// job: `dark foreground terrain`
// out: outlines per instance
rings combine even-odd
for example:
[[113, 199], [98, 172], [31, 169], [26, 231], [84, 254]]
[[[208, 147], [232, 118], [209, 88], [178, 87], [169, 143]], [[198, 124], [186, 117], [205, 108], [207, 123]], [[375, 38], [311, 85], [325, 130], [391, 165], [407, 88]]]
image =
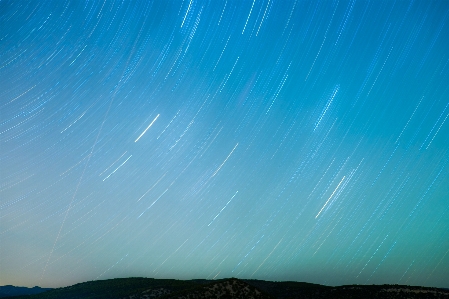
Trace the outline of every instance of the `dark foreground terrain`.
[[241, 298], [245, 299], [258, 298], [264, 299], [309, 298], [368, 298], [445, 298], [449, 299], [449, 290], [444, 289], [395, 285], [353, 285], [333, 287], [301, 282], [276, 282], [257, 280], [226, 279], [218, 280], [183, 280], [140, 278], [121, 278], [115, 279], [85, 282], [62, 288], [52, 289], [39, 294], [9, 297], [3, 298], [25, 299], [73, 299], [77, 298], [114, 299], [146, 299], [157, 298], [166, 299], [170, 298], [187, 299], [222, 298]]
[[5, 285], [7, 286], [0, 286], [0, 298], [8, 297], [8, 296], [29, 295], [38, 294], [52, 289], [49, 288], [41, 288], [36, 286], [32, 288], [23, 287], [19, 287], [10, 285]]

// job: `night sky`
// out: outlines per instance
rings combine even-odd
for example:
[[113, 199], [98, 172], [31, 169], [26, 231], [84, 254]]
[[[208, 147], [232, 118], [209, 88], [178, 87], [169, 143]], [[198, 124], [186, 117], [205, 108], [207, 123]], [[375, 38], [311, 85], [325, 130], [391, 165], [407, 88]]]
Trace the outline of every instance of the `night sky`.
[[0, 284], [57, 287], [90, 280], [136, 276], [183, 279], [232, 277], [271, 280], [296, 280], [330, 285], [353, 284], [401, 284], [449, 287], [449, 1], [307, 1], [281, 0], [33, 1], [0, 1], [0, 9]]

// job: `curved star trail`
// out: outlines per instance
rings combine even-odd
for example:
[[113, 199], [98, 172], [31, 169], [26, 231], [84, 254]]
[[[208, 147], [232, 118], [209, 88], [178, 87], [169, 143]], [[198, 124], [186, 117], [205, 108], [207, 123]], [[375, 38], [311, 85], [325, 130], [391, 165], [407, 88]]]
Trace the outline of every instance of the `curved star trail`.
[[95, 279], [136, 276], [183, 279], [236, 277], [270, 280], [296, 280], [332, 285], [389, 283], [449, 287], [449, 19], [448, 1], [307, 1], [282, 0], [68, 1], [0, 1], [0, 173], [0, 284], [57, 287]]

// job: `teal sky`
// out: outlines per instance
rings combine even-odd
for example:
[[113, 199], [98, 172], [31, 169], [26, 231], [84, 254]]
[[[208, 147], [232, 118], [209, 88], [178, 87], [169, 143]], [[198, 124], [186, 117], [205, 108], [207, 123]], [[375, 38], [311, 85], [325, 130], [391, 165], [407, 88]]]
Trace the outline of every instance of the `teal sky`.
[[59, 287], [89, 280], [136, 276], [185, 279], [235, 277], [282, 281], [291, 280], [333, 285], [352, 284], [400, 284], [449, 287], [449, 1], [336, 1], [264, 0], [50, 1], [0, 1], [0, 9], [0, 285]]

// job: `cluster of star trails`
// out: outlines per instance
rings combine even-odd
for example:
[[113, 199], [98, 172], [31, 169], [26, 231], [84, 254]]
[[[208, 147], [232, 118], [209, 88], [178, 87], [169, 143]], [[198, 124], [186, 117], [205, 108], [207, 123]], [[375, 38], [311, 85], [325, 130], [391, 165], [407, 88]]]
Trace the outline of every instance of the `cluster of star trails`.
[[445, 1], [321, 1], [238, 0], [68, 1], [0, 1], [0, 22], [7, 25], [0, 32], [0, 284], [58, 287], [96, 279], [138, 276], [181, 279], [234, 277], [282, 281], [291, 280], [333, 285], [350, 284], [402, 284], [449, 287], [449, 204], [449, 4]]

